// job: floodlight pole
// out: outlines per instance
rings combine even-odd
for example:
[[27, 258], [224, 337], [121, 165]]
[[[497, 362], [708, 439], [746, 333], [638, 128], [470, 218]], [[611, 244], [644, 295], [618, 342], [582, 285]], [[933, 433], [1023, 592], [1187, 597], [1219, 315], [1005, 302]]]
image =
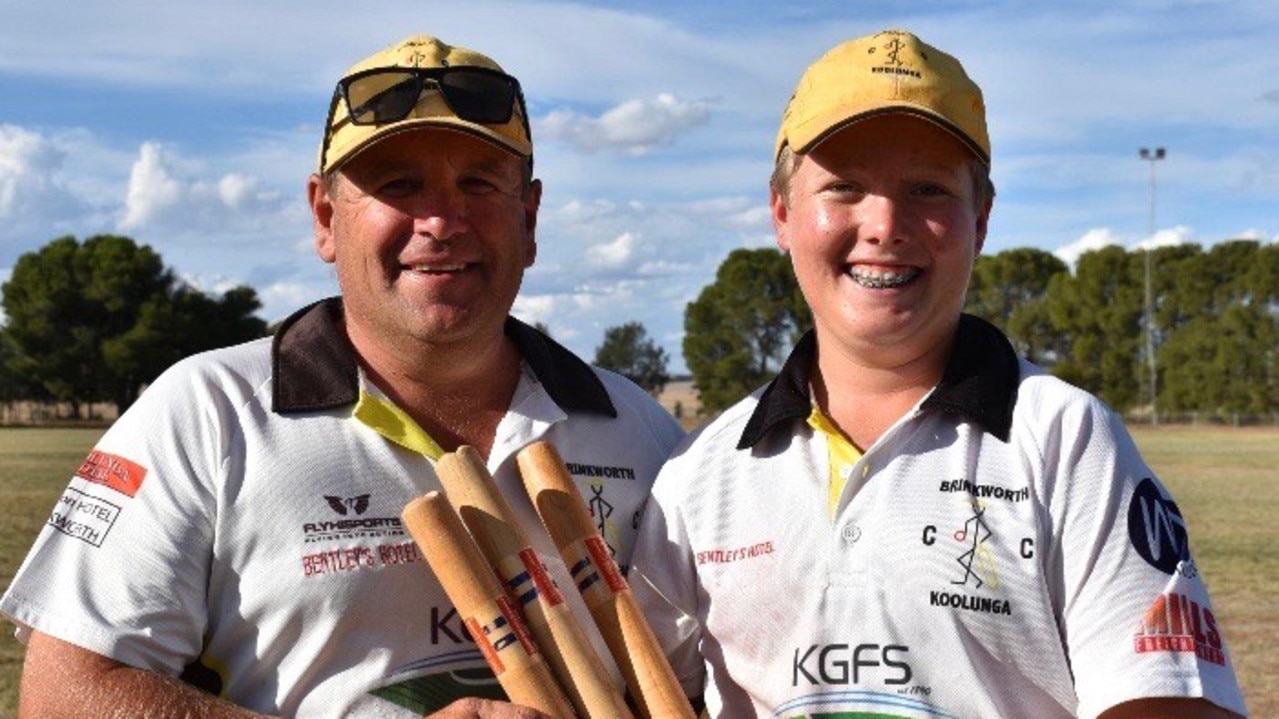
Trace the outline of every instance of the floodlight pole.
[[1148, 363], [1149, 394], [1151, 403], [1151, 425], [1159, 425], [1157, 378], [1157, 368], [1155, 352], [1155, 320], [1153, 308], [1152, 277], [1152, 257], [1154, 249], [1153, 242], [1156, 229], [1156, 180], [1155, 163], [1166, 158], [1166, 149], [1160, 146], [1152, 150], [1144, 147], [1139, 150], [1140, 158], [1149, 162], [1150, 172], [1149, 236], [1152, 244], [1144, 251], [1144, 309], [1146, 332], [1146, 351]]

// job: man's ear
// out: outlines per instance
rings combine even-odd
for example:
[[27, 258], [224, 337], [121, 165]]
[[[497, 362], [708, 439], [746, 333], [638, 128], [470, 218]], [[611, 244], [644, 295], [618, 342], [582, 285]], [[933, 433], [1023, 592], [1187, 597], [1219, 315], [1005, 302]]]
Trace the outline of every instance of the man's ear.
[[786, 253], [790, 251], [790, 244], [788, 220], [789, 212], [786, 199], [774, 189], [770, 188], [770, 213], [775, 231], [777, 245], [782, 252]]
[[537, 251], [536, 233], [537, 219], [543, 186], [539, 179], [533, 179], [524, 198], [524, 219], [525, 267], [531, 267], [535, 262]]
[[[325, 183], [319, 175], [313, 173], [307, 180], [307, 196], [312, 216], [315, 248], [318, 256], [327, 263], [333, 263], [336, 258], [336, 244], [334, 240], [332, 224], [334, 214], [333, 197], [333, 187]], [[335, 178], [332, 184], [341, 181]]]

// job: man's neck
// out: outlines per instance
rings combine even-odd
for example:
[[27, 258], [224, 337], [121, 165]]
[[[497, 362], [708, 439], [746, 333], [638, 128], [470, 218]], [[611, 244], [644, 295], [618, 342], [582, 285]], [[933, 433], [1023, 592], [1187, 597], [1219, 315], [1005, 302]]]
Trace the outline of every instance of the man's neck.
[[498, 424], [507, 411], [519, 380], [521, 359], [510, 337], [502, 335], [493, 339], [461, 345], [441, 345], [425, 343], [389, 348], [377, 346], [364, 348], [357, 336], [351, 336], [362, 366], [369, 379], [409, 416], [446, 451], [453, 451], [463, 444], [475, 447], [486, 459], [492, 447]]

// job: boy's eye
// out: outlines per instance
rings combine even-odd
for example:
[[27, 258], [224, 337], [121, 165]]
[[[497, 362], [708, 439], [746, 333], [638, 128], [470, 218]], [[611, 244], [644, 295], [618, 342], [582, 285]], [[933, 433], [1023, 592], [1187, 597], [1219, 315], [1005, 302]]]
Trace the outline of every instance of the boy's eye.
[[915, 190], [916, 194], [923, 196], [946, 196], [950, 194], [949, 190], [945, 187], [939, 184], [933, 183], [927, 183], [920, 186]]
[[853, 194], [861, 192], [860, 186], [854, 182], [842, 181], [837, 181], [832, 183], [827, 187], [828, 191], [841, 194]]

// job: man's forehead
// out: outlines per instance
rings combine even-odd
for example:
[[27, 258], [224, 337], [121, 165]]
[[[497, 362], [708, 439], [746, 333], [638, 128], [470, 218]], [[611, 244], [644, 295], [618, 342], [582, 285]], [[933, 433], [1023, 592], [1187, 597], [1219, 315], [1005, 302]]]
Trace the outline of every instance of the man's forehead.
[[423, 127], [392, 135], [365, 149], [348, 162], [342, 171], [364, 172], [396, 168], [403, 169], [438, 162], [457, 168], [461, 167], [495, 173], [519, 172], [525, 160], [488, 142], [460, 131], [431, 127]]

